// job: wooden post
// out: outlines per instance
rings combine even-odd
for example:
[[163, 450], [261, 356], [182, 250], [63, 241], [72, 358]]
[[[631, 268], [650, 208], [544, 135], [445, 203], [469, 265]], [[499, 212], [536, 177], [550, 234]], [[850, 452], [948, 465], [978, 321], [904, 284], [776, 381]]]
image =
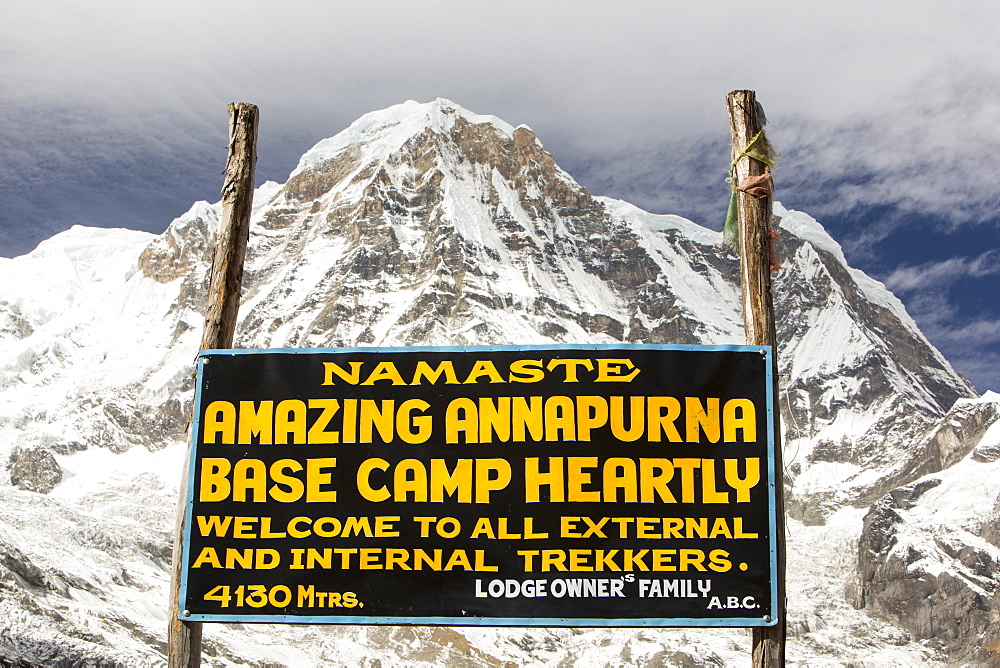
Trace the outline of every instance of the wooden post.
[[[773, 397], [776, 403], [778, 398], [776, 332], [770, 270], [770, 238], [771, 196], [755, 197], [740, 191], [738, 195], [740, 274], [746, 344], [772, 346]], [[780, 428], [775, 429], [775, 492], [777, 507], [776, 542], [777, 548], [777, 625], [770, 627], [754, 627], [752, 664], [755, 668], [781, 666], [785, 664], [786, 608], [785, 579], [785, 541], [783, 487], [783, 464]], [[733, 91], [726, 97], [732, 136], [732, 157], [735, 162], [734, 186], [753, 176], [763, 175], [767, 166], [762, 162], [743, 154], [751, 141], [763, 128], [765, 122], [753, 91]], [[776, 409], [775, 418], [780, 415]]]
[[222, 349], [231, 347], [237, 320], [246, 247], [248, 242], [254, 183], [258, 118], [258, 107], [249, 103], [228, 104], [230, 139], [225, 181], [222, 190], [220, 234], [216, 246], [208, 297], [209, 298], [201, 349]]
[[[256, 144], [259, 112], [257, 106], [247, 103], [234, 103], [227, 106], [229, 114], [229, 147], [221, 205], [221, 224], [213, 258], [204, 331], [201, 349], [222, 349], [231, 348], [236, 326], [252, 205], [256, 156]], [[182, 549], [186, 504], [189, 456], [185, 456], [174, 538], [170, 617], [168, 631], [168, 664], [170, 668], [194, 668], [200, 666], [202, 627], [200, 622], [183, 622], [179, 602], [182, 567]]]

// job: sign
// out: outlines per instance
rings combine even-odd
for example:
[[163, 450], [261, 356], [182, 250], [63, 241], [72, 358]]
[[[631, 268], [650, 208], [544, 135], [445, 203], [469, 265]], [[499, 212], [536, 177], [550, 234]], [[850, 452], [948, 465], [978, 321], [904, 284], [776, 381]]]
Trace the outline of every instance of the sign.
[[199, 360], [183, 558], [182, 619], [195, 621], [543, 626], [766, 626], [776, 619], [771, 351], [747, 346], [590, 346], [203, 351]]

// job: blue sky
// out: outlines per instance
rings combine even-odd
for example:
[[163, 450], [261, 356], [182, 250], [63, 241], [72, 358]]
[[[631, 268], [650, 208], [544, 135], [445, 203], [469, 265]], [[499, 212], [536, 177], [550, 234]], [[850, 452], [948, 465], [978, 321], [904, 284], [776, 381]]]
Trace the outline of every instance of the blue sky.
[[850, 262], [882, 281], [900, 297], [927, 336], [980, 391], [1000, 389], [1000, 189], [994, 166], [1000, 147], [1000, 5], [995, 3], [891, 2], [789, 2], [747, 3], [599, 2], [288, 2], [177, 0], [166, 2], [5, 0], [0, 38], [0, 256], [16, 256], [72, 223], [159, 231], [197, 199], [217, 200], [225, 157], [226, 103], [248, 100], [261, 106], [258, 179], [284, 181], [300, 155], [318, 140], [338, 132], [363, 113], [411, 99], [448, 98], [472, 110], [530, 125], [563, 167], [596, 194], [624, 198], [650, 211], [682, 215], [719, 229], [728, 197], [724, 180], [729, 140], [724, 98], [731, 89], [755, 89], [770, 118], [769, 133], [781, 153], [776, 192], [785, 206], [813, 214], [841, 243]]

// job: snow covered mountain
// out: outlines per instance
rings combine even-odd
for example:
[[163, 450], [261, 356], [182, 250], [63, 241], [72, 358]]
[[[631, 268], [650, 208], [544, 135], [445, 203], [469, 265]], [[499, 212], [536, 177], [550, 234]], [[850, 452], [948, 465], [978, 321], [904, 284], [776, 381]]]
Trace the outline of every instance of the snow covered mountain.
[[[736, 264], [717, 233], [675, 216], [650, 214], [626, 203], [593, 196], [559, 168], [532, 132], [441, 100], [426, 104], [410, 102], [368, 115], [305, 154], [284, 185], [269, 183], [257, 189], [236, 346], [282, 347], [568, 343], [743, 343]], [[201, 201], [157, 237], [138, 232], [76, 228], [49, 239], [28, 255], [0, 262], [0, 461], [7, 461], [0, 515], [0, 658], [37, 662], [94, 660], [141, 665], [159, 661], [164, 639], [171, 520], [192, 399], [193, 373], [219, 207]], [[967, 481], [992, 470], [1000, 399], [980, 398], [923, 337], [900, 303], [882, 285], [847, 265], [840, 248], [810, 216], [778, 207], [784, 265], [777, 278], [780, 377], [790, 522], [790, 661], [910, 662], [987, 656], [975, 643], [992, 627], [1000, 557], [995, 491], [983, 488], [972, 506], [960, 502]], [[420, 663], [657, 663], [730, 664], [746, 661], [746, 632], [356, 628], [207, 626], [205, 657], [221, 664]], [[947, 625], [930, 599], [960, 591], [968, 621]], [[900, 601], [899, 590], [915, 577], [929, 594]], [[933, 509], [948, 506], [948, 523], [935, 523]], [[899, 550], [921, 542], [920, 559]], [[947, 646], [921, 645], [920, 638], [937, 638]]]

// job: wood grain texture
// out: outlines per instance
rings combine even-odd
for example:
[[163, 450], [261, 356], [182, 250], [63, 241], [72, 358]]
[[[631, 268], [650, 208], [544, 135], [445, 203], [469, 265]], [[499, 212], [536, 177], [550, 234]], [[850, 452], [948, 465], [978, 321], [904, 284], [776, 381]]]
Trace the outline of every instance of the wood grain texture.
[[231, 347], [236, 326], [252, 204], [256, 157], [256, 143], [259, 111], [255, 105], [245, 103], [229, 104], [230, 132], [229, 149], [221, 202], [221, 224], [213, 261], [204, 331], [201, 345], [201, 349], [222, 349]]
[[[770, 197], [754, 197], [744, 192], [738, 192], [740, 272], [746, 343], [750, 345], [768, 345], [774, 352], [772, 358], [773, 398], [778, 398], [777, 347], [770, 266], [769, 239], [772, 202]], [[777, 607], [779, 619], [777, 625], [770, 627], [754, 627], [752, 664], [755, 668], [783, 666], [785, 661], [786, 619], [784, 498], [783, 489], [783, 462], [780, 429], [775, 427], [775, 485], [778, 522], [776, 527], [778, 595]], [[765, 163], [741, 154], [758, 132], [762, 131], [764, 121], [761, 116], [754, 91], [732, 91], [726, 98], [732, 137], [732, 159], [736, 161], [734, 178], [737, 184], [749, 177], [762, 175], [766, 167]], [[780, 412], [775, 410], [775, 420], [780, 419]]]
[[[229, 114], [229, 148], [223, 188], [220, 229], [214, 252], [204, 330], [201, 345], [201, 349], [223, 349], [232, 347], [237, 320], [253, 199], [259, 109], [254, 104], [234, 103], [227, 106]], [[170, 668], [197, 668], [201, 662], [202, 623], [179, 620], [180, 588], [182, 572], [182, 543], [184, 532], [189, 456], [185, 456], [174, 535], [170, 617], [168, 632], [168, 664]]]

